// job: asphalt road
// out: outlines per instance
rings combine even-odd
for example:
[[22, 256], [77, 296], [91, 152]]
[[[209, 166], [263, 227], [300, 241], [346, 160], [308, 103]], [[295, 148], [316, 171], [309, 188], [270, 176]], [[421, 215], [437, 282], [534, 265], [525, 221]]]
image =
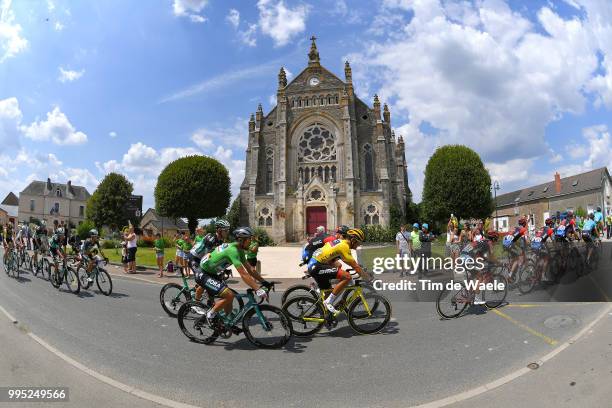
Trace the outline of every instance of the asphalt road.
[[[552, 350], [588, 324], [607, 305], [600, 303], [544, 303], [527, 305], [515, 302], [496, 311], [485, 311], [477, 306], [461, 319], [439, 320], [432, 302], [410, 302], [396, 294], [389, 294], [393, 305], [393, 320], [385, 332], [374, 336], [357, 336], [344, 321], [332, 332], [323, 332], [311, 339], [294, 339], [282, 350], [257, 350], [243, 337], [234, 337], [208, 346], [189, 342], [180, 331], [175, 320], [166, 316], [158, 303], [159, 285], [115, 277], [113, 296], [107, 297], [93, 290], [77, 296], [52, 288], [48, 282], [25, 273], [19, 281], [0, 273], [0, 304], [19, 321], [23, 330], [31, 331], [64, 353], [99, 373], [148, 392], [174, 400], [201, 406], [250, 406], [254, 404], [273, 407], [325, 405], [332, 407], [354, 406], [375, 407], [403, 406], [427, 402], [467, 390], [519, 369]], [[277, 295], [272, 297], [272, 304], [279, 304]]]

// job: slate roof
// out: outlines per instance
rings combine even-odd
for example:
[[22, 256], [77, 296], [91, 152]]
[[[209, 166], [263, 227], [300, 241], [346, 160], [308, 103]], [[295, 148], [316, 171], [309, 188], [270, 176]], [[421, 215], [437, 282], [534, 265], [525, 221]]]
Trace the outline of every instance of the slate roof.
[[9, 192], [9, 193], [4, 199], [1, 204], [4, 205], [14, 206], [18, 206], [19, 205], [19, 201], [17, 196], [12, 192]]
[[561, 178], [561, 192], [557, 193], [554, 179], [549, 182], [515, 191], [498, 196], [496, 202], [496, 207], [502, 207], [512, 205], [518, 202], [521, 203], [543, 199], [549, 199], [555, 197], [599, 189], [602, 187], [603, 181], [606, 177], [610, 179], [610, 174], [605, 166], [591, 171], [563, 178]]
[[154, 209], [150, 208], [144, 213], [152, 212], [155, 218], [150, 220], [148, 223], [142, 226], [144, 229], [145, 225], [151, 224], [155, 226], [158, 230], [162, 228], [166, 228], [182, 230], [188, 230], [188, 224], [184, 220], [180, 218], [174, 219], [166, 217], [159, 216]]
[[[45, 193], [47, 185], [47, 182], [39, 181], [33, 181], [20, 193], [23, 194], [38, 196], [43, 196]], [[75, 200], [86, 201], [91, 196], [87, 189], [81, 186], [71, 185], [73, 195]], [[57, 183], [51, 182], [51, 194], [55, 194], [55, 191], [59, 188], [62, 193], [62, 198], [68, 198], [67, 193], [67, 184]]]

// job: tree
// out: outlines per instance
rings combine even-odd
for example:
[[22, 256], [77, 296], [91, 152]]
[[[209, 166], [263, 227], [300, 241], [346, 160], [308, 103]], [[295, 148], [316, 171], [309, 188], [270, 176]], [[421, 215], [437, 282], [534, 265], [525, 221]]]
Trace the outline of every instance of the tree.
[[493, 202], [490, 191], [491, 183], [490, 176], [477, 153], [468, 147], [460, 145], [447, 145], [437, 149], [429, 160], [426, 167], [421, 212], [423, 217], [439, 226], [445, 224], [451, 213], [465, 219], [470, 218], [484, 219], [490, 216], [493, 210]]
[[187, 218], [190, 231], [194, 232], [199, 219], [219, 217], [224, 215], [231, 199], [230, 188], [230, 178], [227, 170], [220, 162], [213, 158], [202, 156], [188, 156], [176, 160], [167, 165], [158, 177], [157, 184], [154, 191], [156, 210], [160, 215], [175, 218]]
[[89, 237], [89, 231], [94, 228], [94, 224], [90, 221], [85, 221], [78, 225], [77, 230], [77, 234], [81, 240], [83, 240]]
[[132, 183], [128, 181], [126, 177], [117, 173], [108, 173], [100, 183], [90, 198], [87, 203], [86, 216], [93, 224], [99, 228], [105, 225], [114, 230], [128, 223], [128, 218], [124, 210], [127, 202], [133, 191], [133, 187]]
[[238, 227], [240, 220], [240, 195], [234, 199], [230, 208], [226, 214], [223, 218], [227, 220], [230, 224], [232, 228]]

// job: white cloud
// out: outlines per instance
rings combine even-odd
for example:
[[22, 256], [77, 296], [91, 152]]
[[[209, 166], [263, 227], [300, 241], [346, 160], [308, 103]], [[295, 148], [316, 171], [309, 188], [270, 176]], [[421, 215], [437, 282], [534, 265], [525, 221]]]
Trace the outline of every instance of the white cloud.
[[234, 9], [230, 9], [228, 15], [226, 16], [226, 20], [235, 28], [237, 29], [240, 23], [240, 14], [238, 10]]
[[[603, 11], [595, 6], [596, 1], [578, 0], [587, 9], [586, 17], [564, 19], [545, 6], [537, 12], [538, 29], [526, 18], [510, 9], [506, 2], [486, 0], [474, 3], [422, 0], [417, 1], [388, 1], [381, 9], [379, 16], [396, 19], [396, 23], [377, 26], [384, 40], [365, 43], [363, 52], [349, 56], [359, 96], [365, 88], [368, 100], [375, 91], [385, 100], [392, 102], [395, 121], [407, 121], [412, 134], [404, 139], [409, 143], [410, 137], [436, 145], [455, 143], [467, 144], [479, 152], [489, 167], [500, 173], [501, 166], [516, 167], [550, 151], [545, 138], [546, 126], [566, 113], [581, 114], [588, 102], [584, 90], [598, 93], [602, 103], [612, 103], [612, 74], [592, 79], [598, 67], [597, 51], [605, 55], [602, 64], [611, 63], [610, 71], [600, 68], [599, 72], [612, 73], [612, 52], [604, 50], [611, 46], [612, 31], [608, 32], [611, 10]], [[425, 164], [432, 149], [417, 148], [416, 152], [406, 147], [410, 167], [411, 158]], [[432, 136], [419, 134], [418, 128], [424, 121], [440, 131]], [[421, 186], [423, 176], [420, 168], [412, 167], [411, 186]], [[410, 56], [410, 64], [400, 63]]]
[[273, 39], [275, 46], [283, 46], [289, 43], [293, 37], [301, 33], [305, 30], [306, 26], [305, 22], [309, 13], [309, 8], [304, 5], [299, 5], [293, 8], [288, 8], [283, 0], [276, 1], [270, 0], [259, 0], [257, 4], [259, 11], [259, 26], [262, 32]]
[[267, 63], [253, 66], [237, 70], [226, 72], [193, 85], [160, 99], [159, 103], [171, 102], [193, 96], [229, 85], [235, 85], [238, 81], [259, 76], [273, 72], [279, 64], [275, 61]]
[[62, 113], [59, 107], [55, 107], [52, 111], [47, 113], [47, 119], [43, 121], [36, 121], [29, 125], [21, 128], [25, 136], [33, 140], [42, 141], [50, 140], [54, 143], [60, 145], [81, 144], [87, 142], [87, 135], [80, 131], [76, 131], [74, 127], [70, 122], [64, 113]]
[[53, 12], [54, 11], [56, 6], [52, 0], [48, 0], [47, 3], [47, 8], [49, 12]]
[[57, 31], [62, 31], [64, 28], [65, 27], [61, 22], [57, 21], [54, 25], [54, 29]]
[[117, 137], [117, 133], [115, 131], [111, 131], [110, 133], [109, 131], [109, 135], [111, 138], [115, 138]]
[[586, 169], [591, 169], [606, 166], [612, 169], [612, 139], [610, 135], [610, 132], [606, 125], [596, 125], [583, 129], [583, 135], [587, 142], [589, 147], [588, 157], [583, 164]]
[[207, 19], [199, 13], [205, 8], [208, 3], [208, 0], [174, 0], [173, 5], [173, 12], [175, 16], [180, 17], [188, 17], [192, 22], [197, 23], [203, 23]]
[[22, 51], [25, 50], [28, 45], [28, 41], [21, 36], [21, 26], [15, 22], [15, 15], [11, 8], [11, 0], [0, 0], [0, 63], [4, 62], [7, 59], [15, 56]]
[[20, 125], [21, 126], [22, 115], [17, 98], [11, 97], [0, 101], [0, 153], [7, 147], [15, 147], [19, 146], [19, 137], [21, 133]]
[[79, 71], [73, 70], [67, 70], [61, 67], [59, 67], [60, 76], [58, 78], [59, 81], [63, 83], [70, 82], [77, 80], [82, 77], [85, 72], [85, 70], [84, 69]]
[[272, 108], [273, 107], [277, 104], [277, 98], [276, 94], [271, 94], [268, 99], [269, 104]]
[[247, 29], [238, 31], [237, 35], [240, 42], [246, 45], [251, 47], [255, 47], [257, 43], [256, 40], [257, 24], [249, 24]]
[[247, 147], [248, 137], [248, 119], [236, 118], [232, 126], [226, 127], [201, 128], [197, 130], [192, 134], [191, 139], [198, 147], [207, 152], [209, 152], [212, 147], [220, 145], [228, 145], [244, 149]]

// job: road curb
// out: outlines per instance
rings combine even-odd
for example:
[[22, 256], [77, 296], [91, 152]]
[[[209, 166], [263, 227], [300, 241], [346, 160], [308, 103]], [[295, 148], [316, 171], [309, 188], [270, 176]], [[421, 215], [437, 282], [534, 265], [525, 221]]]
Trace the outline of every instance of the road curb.
[[[532, 371], [530, 368], [524, 367], [498, 379], [472, 389], [451, 396], [422, 404], [410, 406], [410, 408], [440, 408], [469, 399], [504, 385], [525, 374]], [[572, 337], [538, 360], [535, 360], [540, 366], [553, 358], [578, 340], [611, 311], [612, 311], [612, 303], [608, 303], [608, 306], [592, 321]]]

